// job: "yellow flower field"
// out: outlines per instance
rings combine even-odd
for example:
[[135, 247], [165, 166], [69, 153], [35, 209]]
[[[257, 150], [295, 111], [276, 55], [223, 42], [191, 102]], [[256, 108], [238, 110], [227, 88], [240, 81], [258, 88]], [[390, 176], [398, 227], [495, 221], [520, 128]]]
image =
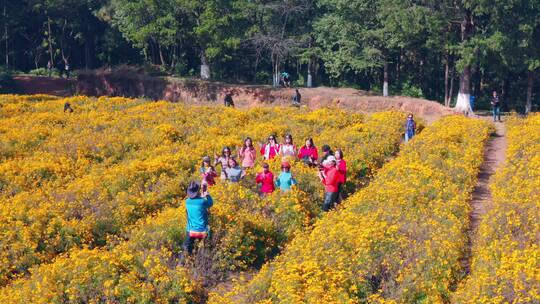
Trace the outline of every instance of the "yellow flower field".
[[508, 129], [507, 135], [509, 143], [507, 154], [507, 161], [503, 168], [496, 173], [491, 184], [491, 190], [493, 194], [493, 204], [480, 224], [476, 246], [473, 249], [473, 256], [470, 276], [461, 285], [454, 299], [454, 303], [540, 303], [540, 115], [536, 114], [526, 119], [514, 119], [507, 123]]
[[[239, 146], [246, 135], [258, 142], [274, 132], [280, 139], [290, 131], [299, 146], [307, 136], [313, 136], [317, 147], [325, 143], [343, 149], [349, 165], [348, 191], [355, 191], [400, 147], [404, 113], [393, 112], [379, 113], [367, 117], [337, 109], [306, 110], [300, 109], [259, 108], [246, 111], [119, 98], [101, 98], [75, 97], [60, 99], [44, 96], [24, 96], [0, 95], [0, 194], [3, 204], [0, 210], [1, 252], [0, 283], [7, 286], [0, 293], [0, 302], [71, 302], [132, 301], [139, 298], [144, 302], [196, 302], [201, 294], [201, 286], [188, 278], [193, 274], [176, 265], [176, 256], [184, 236], [185, 222], [182, 204], [186, 183], [197, 179], [201, 156], [212, 155], [226, 145], [233, 147]], [[211, 210], [212, 238], [208, 239], [211, 255], [201, 249], [201, 259], [211, 265], [195, 265], [195, 269], [211, 270], [216, 280], [230, 272], [260, 265], [281, 250], [284, 245], [321, 216], [322, 188], [314, 171], [300, 164], [293, 164], [293, 172], [300, 183], [297, 190], [286, 194], [278, 193], [263, 199], [256, 195], [253, 170], [240, 185], [219, 184], [211, 189], [217, 203]], [[62, 110], [66, 100], [76, 111], [65, 115]], [[279, 161], [270, 163], [274, 172], [278, 173]]]
[[248, 282], [238, 281], [232, 291], [223, 295], [216, 293], [210, 295], [209, 303], [444, 303], [450, 300], [453, 285], [457, 282], [461, 272], [459, 260], [463, 254], [466, 244], [465, 230], [468, 225], [469, 201], [483, 157], [483, 148], [491, 129], [486, 122], [458, 117], [444, 118], [425, 130], [401, 151], [398, 157], [383, 167], [369, 186], [351, 197], [344, 203], [344, 208], [329, 214], [315, 224], [314, 229], [297, 236], [278, 258], [264, 266], [256, 276]]

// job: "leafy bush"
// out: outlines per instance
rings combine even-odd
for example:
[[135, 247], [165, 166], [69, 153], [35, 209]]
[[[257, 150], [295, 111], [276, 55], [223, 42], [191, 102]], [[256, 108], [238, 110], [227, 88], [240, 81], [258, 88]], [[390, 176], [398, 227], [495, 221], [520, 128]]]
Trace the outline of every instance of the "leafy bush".
[[0, 66], [0, 93], [13, 93], [15, 90], [15, 83], [12, 77], [12, 75], [10, 71], [4, 67]]
[[406, 82], [402, 84], [401, 95], [406, 96], [417, 98], [424, 98], [424, 96], [421, 88], [410, 83], [410, 82]]

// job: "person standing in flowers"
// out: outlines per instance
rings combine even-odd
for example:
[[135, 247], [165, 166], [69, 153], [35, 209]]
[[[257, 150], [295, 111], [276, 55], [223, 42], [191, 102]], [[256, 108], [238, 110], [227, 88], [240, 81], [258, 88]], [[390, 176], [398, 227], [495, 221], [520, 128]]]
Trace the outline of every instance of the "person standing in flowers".
[[260, 152], [264, 159], [265, 160], [270, 160], [274, 158], [279, 153], [280, 149], [280, 145], [277, 143], [276, 138], [274, 135], [270, 135], [266, 144], [262, 145], [261, 146]]
[[296, 185], [296, 181], [293, 176], [291, 172], [291, 166], [289, 162], [283, 162], [281, 165], [281, 172], [275, 182], [277, 187], [279, 187], [282, 192], [290, 191], [292, 187], [292, 186]]
[[407, 118], [407, 120], [405, 124], [405, 142], [407, 142], [412, 139], [415, 135], [416, 131], [416, 124], [413, 118], [413, 114], [409, 114]]
[[322, 208], [324, 212], [328, 211], [334, 207], [338, 200], [339, 193], [338, 184], [342, 180], [341, 175], [337, 167], [337, 159], [333, 156], [329, 156], [322, 165], [326, 168], [319, 170], [319, 177], [321, 181], [325, 187], [325, 194], [323, 206]]
[[337, 168], [340, 174], [340, 179], [338, 183], [338, 203], [339, 203], [344, 199], [343, 190], [343, 186], [346, 181], [347, 167], [346, 161], [343, 158], [343, 152], [341, 149], [337, 149], [335, 153], [335, 156], [337, 164]]
[[306, 164], [311, 166], [315, 166], [317, 164], [318, 154], [317, 148], [315, 146], [312, 138], [308, 138], [305, 142], [305, 145], [301, 147], [298, 154], [298, 158], [304, 162]]
[[238, 182], [245, 177], [246, 174], [244, 170], [238, 165], [237, 161], [233, 158], [229, 158], [227, 168], [225, 169], [226, 179], [227, 180], [231, 182], [236, 183]]
[[251, 137], [247, 137], [244, 141], [244, 146], [243, 144], [242, 148], [238, 149], [238, 157], [241, 161], [242, 163], [242, 167], [245, 169], [251, 168], [254, 166], [256, 157], [256, 151], [253, 145]]
[[267, 195], [273, 193], [275, 189], [274, 184], [274, 176], [272, 172], [270, 171], [268, 163], [264, 163], [263, 166], [263, 171], [256, 175], [256, 182], [257, 184], [261, 184], [261, 188], [260, 190], [262, 196]]
[[215, 178], [217, 177], [217, 173], [215, 169], [211, 164], [211, 160], [209, 156], [205, 156], [202, 160], [202, 165], [200, 169], [201, 179], [201, 184], [203, 188], [203, 190], [207, 188], [208, 186], [212, 186], [215, 185]]
[[228, 147], [224, 147], [222, 151], [221, 156], [216, 155], [215, 153], [215, 160], [214, 165], [216, 168], [219, 164], [221, 167], [221, 173], [220, 178], [223, 180], [227, 179], [225, 171], [228, 167], [229, 161], [232, 158], [231, 153], [231, 149]]
[[331, 147], [328, 145], [323, 145], [322, 149], [323, 153], [323, 154], [319, 162], [319, 164], [322, 164], [329, 156], [333, 156], [334, 155], [332, 149], [331, 151]]
[[284, 143], [280, 145], [280, 149], [279, 154], [284, 158], [293, 158], [295, 157], [297, 152], [296, 149], [295, 144], [294, 146], [292, 135], [288, 134], [285, 136], [285, 140]]
[[186, 210], [186, 236], [183, 245], [184, 251], [190, 255], [192, 254], [195, 240], [199, 239], [203, 239], [207, 237], [209, 232], [208, 219], [208, 210], [213, 204], [212, 196], [206, 191], [201, 192], [201, 188], [199, 184], [195, 182], [191, 182], [187, 189]]

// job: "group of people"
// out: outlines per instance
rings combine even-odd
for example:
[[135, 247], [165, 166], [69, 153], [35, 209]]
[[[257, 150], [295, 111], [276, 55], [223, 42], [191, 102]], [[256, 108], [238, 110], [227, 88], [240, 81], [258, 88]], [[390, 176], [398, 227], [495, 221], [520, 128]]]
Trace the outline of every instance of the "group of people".
[[[322, 183], [335, 183], [333, 192], [337, 192], [338, 183], [344, 183], [346, 174], [346, 163], [343, 157], [343, 153], [340, 149], [334, 154], [327, 144], [322, 147], [323, 155], [319, 159], [319, 153], [311, 138], [306, 139], [305, 143], [299, 150], [294, 143], [292, 135], [288, 134], [284, 138], [283, 144], [278, 143], [276, 136], [270, 135], [265, 143], [259, 145], [258, 152], [251, 138], [246, 138], [242, 147], [237, 148], [236, 156], [234, 156], [230, 147], [223, 147], [220, 155], [214, 155], [214, 161], [208, 156], [203, 157], [200, 170], [201, 178], [201, 186], [205, 189], [214, 185], [218, 176], [216, 168], [221, 166], [220, 179], [235, 183], [243, 179], [246, 175], [246, 170], [254, 168], [258, 154], [266, 161], [279, 157], [283, 158], [280, 175], [276, 176], [271, 172], [268, 163], [263, 163], [263, 170], [256, 175], [255, 182], [260, 185], [261, 195], [267, 195], [273, 192], [278, 188], [282, 191], [288, 191], [297, 183], [291, 171], [291, 164], [289, 160], [297, 158], [309, 166], [318, 166]], [[332, 167], [339, 167], [342, 178], [334, 181]], [[327, 178], [328, 172], [332, 172], [331, 178]], [[328, 210], [333, 202], [328, 202]]]
[[[209, 188], [216, 184], [217, 172], [216, 167], [221, 166], [220, 179], [235, 183], [239, 182], [246, 177], [246, 170], [252, 169], [255, 165], [258, 154], [265, 161], [262, 166], [262, 171], [256, 174], [255, 181], [259, 188], [261, 196], [268, 195], [279, 189], [284, 192], [291, 190], [297, 183], [291, 170], [290, 159], [296, 159], [311, 167], [318, 169], [318, 176], [325, 189], [324, 201], [322, 207], [322, 211], [329, 211], [343, 200], [343, 186], [347, 180], [347, 163], [342, 150], [338, 149], [334, 152], [329, 145], [323, 145], [321, 156], [311, 137], [307, 138], [302, 146], [298, 149], [294, 143], [292, 135], [288, 134], [280, 145], [275, 135], [270, 135], [265, 144], [260, 144], [258, 150], [254, 147], [252, 139], [247, 136], [242, 146], [237, 148], [235, 157], [229, 147], [223, 147], [220, 155], [215, 154], [213, 162], [209, 156], [203, 157], [200, 171], [201, 183], [191, 182], [187, 190], [186, 210], [187, 214], [187, 232], [183, 247], [186, 252], [191, 255], [195, 240], [206, 238], [209, 232], [208, 221], [208, 209], [214, 204], [209, 192]], [[405, 143], [410, 140], [416, 135], [416, 124], [412, 114], [408, 114], [405, 126]], [[281, 158], [281, 173], [276, 177], [267, 162], [276, 158]]]
[[[223, 147], [220, 155], [214, 155], [214, 161], [208, 156], [203, 157], [200, 171], [201, 183], [193, 182], [188, 186], [187, 193], [188, 197], [186, 201], [187, 221], [187, 233], [183, 248], [188, 254], [192, 253], [195, 239], [204, 239], [208, 234], [208, 209], [214, 204], [209, 192], [209, 188], [216, 184], [218, 176], [222, 180], [237, 183], [246, 177], [246, 171], [255, 167], [258, 154], [265, 162], [281, 157], [281, 173], [276, 177], [267, 162], [263, 163], [261, 172], [256, 173], [255, 183], [260, 186], [259, 191], [261, 196], [269, 195], [278, 189], [283, 192], [289, 191], [298, 184], [291, 170], [291, 159], [297, 159], [309, 166], [318, 169], [318, 176], [325, 189], [324, 201], [322, 209], [328, 211], [338, 204], [343, 199], [342, 188], [346, 181], [347, 171], [347, 164], [341, 149], [337, 149], [334, 153], [328, 144], [323, 146], [321, 156], [311, 137], [306, 139], [304, 144], [298, 149], [294, 143], [292, 135], [288, 134], [280, 145], [275, 135], [270, 135], [265, 143], [260, 145], [259, 149], [255, 148], [251, 138], [246, 138], [242, 147], [237, 148], [235, 157], [229, 147]], [[219, 176], [216, 167], [222, 167]]]

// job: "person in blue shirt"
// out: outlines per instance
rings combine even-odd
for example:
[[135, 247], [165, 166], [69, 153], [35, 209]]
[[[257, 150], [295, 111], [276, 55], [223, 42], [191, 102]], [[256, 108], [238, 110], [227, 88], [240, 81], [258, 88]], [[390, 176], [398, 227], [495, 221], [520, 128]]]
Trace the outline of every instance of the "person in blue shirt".
[[293, 185], [296, 185], [296, 181], [290, 171], [291, 165], [287, 162], [283, 162], [281, 166], [282, 171], [276, 180], [276, 186], [280, 188], [283, 192], [289, 191]]
[[412, 114], [409, 114], [407, 118], [407, 120], [404, 127], [405, 129], [405, 142], [407, 142], [413, 138], [415, 136], [416, 132], [416, 124], [415, 122]]
[[202, 239], [206, 238], [209, 232], [208, 221], [208, 210], [213, 204], [212, 198], [208, 193], [206, 188], [201, 194], [201, 188], [199, 184], [195, 182], [191, 182], [188, 187], [187, 191], [186, 208], [186, 215], [187, 219], [186, 228], [186, 237], [184, 241], [183, 248], [190, 255], [192, 254], [194, 243], [196, 239]]

